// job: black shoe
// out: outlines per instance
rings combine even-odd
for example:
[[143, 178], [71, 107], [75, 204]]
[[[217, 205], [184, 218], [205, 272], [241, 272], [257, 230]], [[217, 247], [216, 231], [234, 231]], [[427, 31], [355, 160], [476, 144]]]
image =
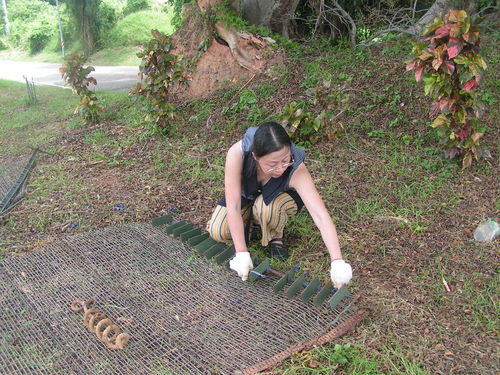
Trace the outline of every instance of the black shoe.
[[250, 237], [250, 241], [259, 241], [261, 238], [261, 229], [260, 225], [256, 224], [253, 224], [251, 227]]
[[251, 242], [260, 240], [261, 234], [261, 230], [260, 225], [256, 224], [247, 224], [245, 227], [245, 238], [247, 246], [249, 246]]
[[273, 258], [275, 258], [282, 261], [287, 259], [288, 257], [288, 250], [286, 242], [287, 241], [283, 238], [275, 238], [270, 240], [268, 244], [268, 248], [269, 256]]

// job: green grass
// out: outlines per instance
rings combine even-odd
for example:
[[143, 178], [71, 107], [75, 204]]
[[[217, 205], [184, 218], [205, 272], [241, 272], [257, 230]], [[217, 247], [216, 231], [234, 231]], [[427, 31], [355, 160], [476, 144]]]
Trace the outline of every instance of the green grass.
[[99, 130], [95, 130], [84, 138], [84, 142], [94, 145], [106, 145], [108, 141], [107, 134], [106, 130], [105, 130], [97, 129]]
[[172, 18], [172, 14], [161, 13], [150, 11], [141, 11], [129, 15], [117, 22], [115, 26], [108, 33], [107, 38], [104, 42], [105, 48], [115, 48], [127, 46], [134, 46], [143, 44], [151, 39], [151, 29], [156, 29], [168, 35], [172, 34], [174, 32], [174, 28], [171, 22]]
[[389, 370], [387, 375], [430, 375], [430, 373], [423, 369], [420, 364], [416, 361], [408, 359], [407, 358], [412, 356], [412, 353], [404, 350], [403, 349], [400, 344], [396, 341], [395, 343], [392, 343], [385, 346], [384, 355], [383, 359], [388, 363]]
[[483, 327], [492, 333], [498, 332], [500, 325], [498, 318], [500, 315], [500, 307], [496, 298], [500, 293], [500, 274], [498, 273], [491, 275], [476, 272], [465, 278], [463, 289], [468, 298], [470, 305], [466, 307], [469, 313], [467, 315], [474, 327]]
[[292, 76], [292, 73], [288, 67], [288, 66], [280, 64], [281, 65], [275, 65], [270, 69], [269, 74], [272, 79], [283, 85], [287, 83]]
[[[185, 154], [181, 151], [189, 144], [187, 140], [185, 146], [180, 149], [168, 149], [165, 147], [160, 147], [153, 151], [151, 157], [157, 177], [165, 181], [172, 179], [180, 179], [188, 186], [206, 186], [211, 188], [207, 193], [211, 199], [219, 199], [223, 194], [223, 186], [218, 183], [224, 179], [224, 159], [220, 157], [205, 157], [194, 155]], [[182, 173], [185, 171], [189, 171], [189, 173]]]
[[37, 86], [36, 91], [39, 103], [29, 106], [24, 103], [27, 96], [26, 85], [24, 84], [0, 80], [0, 154], [15, 154], [26, 151], [27, 147], [41, 147], [47, 144], [58, 131], [62, 123], [72, 117], [78, 98], [67, 89]]
[[73, 176], [69, 172], [64, 165], [55, 165], [53, 166], [43, 168], [41, 175], [32, 179], [31, 183], [34, 189], [32, 195], [33, 199], [38, 200], [49, 199], [52, 194], [56, 194], [64, 191], [70, 199], [80, 199], [85, 196], [86, 188], [83, 183]]
[[379, 365], [376, 359], [366, 357], [358, 347], [354, 347], [349, 344], [340, 345], [338, 344], [331, 344], [319, 347], [307, 352], [302, 353], [290, 360], [290, 364], [280, 374], [287, 375], [330, 375], [336, 373], [343, 373], [353, 375], [384, 375], [379, 370]]
[[121, 47], [112, 47], [106, 48], [93, 54], [89, 60], [89, 63], [94, 65], [103, 66], [109, 65], [110, 66], [140, 66], [141, 59], [137, 57], [137, 53], [141, 52], [141, 46], [123, 46]]
[[365, 52], [362, 50], [354, 50], [350, 47], [343, 46], [346, 48], [335, 46], [337, 47], [330, 47], [328, 52], [322, 56], [311, 61], [304, 63], [305, 73], [304, 80], [301, 87], [308, 88], [312, 88], [320, 84], [325, 81], [331, 80], [332, 83], [343, 84], [350, 82], [353, 78], [353, 75], [344, 71], [354, 64], [359, 64], [364, 63], [367, 59]]
[[33, 62], [61, 63], [63, 62], [62, 52], [42, 51], [39, 53], [33, 55], [26, 51], [22, 50], [5, 50], [0, 52], [0, 60], [26, 61]]
[[188, 122], [193, 125], [196, 126], [204, 125], [211, 115], [215, 106], [215, 101], [209, 100], [209, 101], [194, 99], [185, 114], [188, 116]]

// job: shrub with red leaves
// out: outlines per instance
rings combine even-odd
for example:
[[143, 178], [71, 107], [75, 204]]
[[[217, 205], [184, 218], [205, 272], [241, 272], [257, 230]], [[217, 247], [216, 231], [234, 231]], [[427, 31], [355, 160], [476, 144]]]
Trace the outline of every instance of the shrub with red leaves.
[[475, 91], [480, 80], [483, 72], [487, 67], [485, 61], [479, 53], [480, 37], [477, 22], [471, 19], [464, 10], [451, 10], [444, 16], [437, 16], [433, 23], [427, 27], [423, 34], [423, 39], [413, 45], [413, 58], [407, 62], [406, 70], [415, 70], [415, 77], [417, 81], [424, 80], [424, 92], [433, 99], [430, 112], [431, 116], [436, 116], [431, 126], [436, 129], [446, 147], [446, 157], [451, 159], [458, 156], [462, 156], [462, 168], [471, 167], [474, 158], [476, 159], [487, 154], [487, 150], [480, 145], [480, 140], [484, 133], [480, 128], [478, 121], [481, 107]]

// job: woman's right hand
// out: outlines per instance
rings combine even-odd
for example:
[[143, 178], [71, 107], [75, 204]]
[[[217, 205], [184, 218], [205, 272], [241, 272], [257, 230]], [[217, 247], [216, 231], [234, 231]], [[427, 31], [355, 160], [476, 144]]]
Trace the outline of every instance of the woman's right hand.
[[249, 252], [245, 251], [237, 252], [235, 256], [230, 260], [229, 265], [230, 269], [236, 272], [240, 278], [241, 277], [242, 281], [246, 281], [248, 279], [248, 275], [253, 268], [253, 263]]
[[332, 282], [335, 288], [340, 288], [344, 285], [350, 282], [352, 278], [352, 269], [350, 264], [341, 259], [338, 259], [331, 262], [331, 268], [330, 273]]

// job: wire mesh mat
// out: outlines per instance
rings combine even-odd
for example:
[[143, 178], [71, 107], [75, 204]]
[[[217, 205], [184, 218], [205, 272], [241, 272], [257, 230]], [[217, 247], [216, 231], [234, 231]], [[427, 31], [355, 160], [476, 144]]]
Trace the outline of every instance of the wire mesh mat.
[[[0, 263], [0, 374], [176, 374], [224, 374], [251, 373], [247, 369], [282, 353], [293, 346], [324, 335], [351, 319], [357, 310], [348, 297], [334, 309], [315, 306], [297, 299], [288, 299], [282, 293], [274, 294], [270, 278], [252, 283], [242, 281], [233, 273], [196, 255], [193, 249], [149, 224], [135, 223], [74, 236], [30, 254], [7, 259]], [[69, 309], [73, 299], [94, 299], [94, 305], [132, 337], [123, 350], [110, 350], [83, 326], [82, 314]]]
[[16, 202], [16, 200], [21, 193], [29, 173], [35, 162], [36, 157], [36, 153], [35, 151], [32, 155], [10, 156], [0, 156], [0, 217], [10, 210], [12, 205]]

